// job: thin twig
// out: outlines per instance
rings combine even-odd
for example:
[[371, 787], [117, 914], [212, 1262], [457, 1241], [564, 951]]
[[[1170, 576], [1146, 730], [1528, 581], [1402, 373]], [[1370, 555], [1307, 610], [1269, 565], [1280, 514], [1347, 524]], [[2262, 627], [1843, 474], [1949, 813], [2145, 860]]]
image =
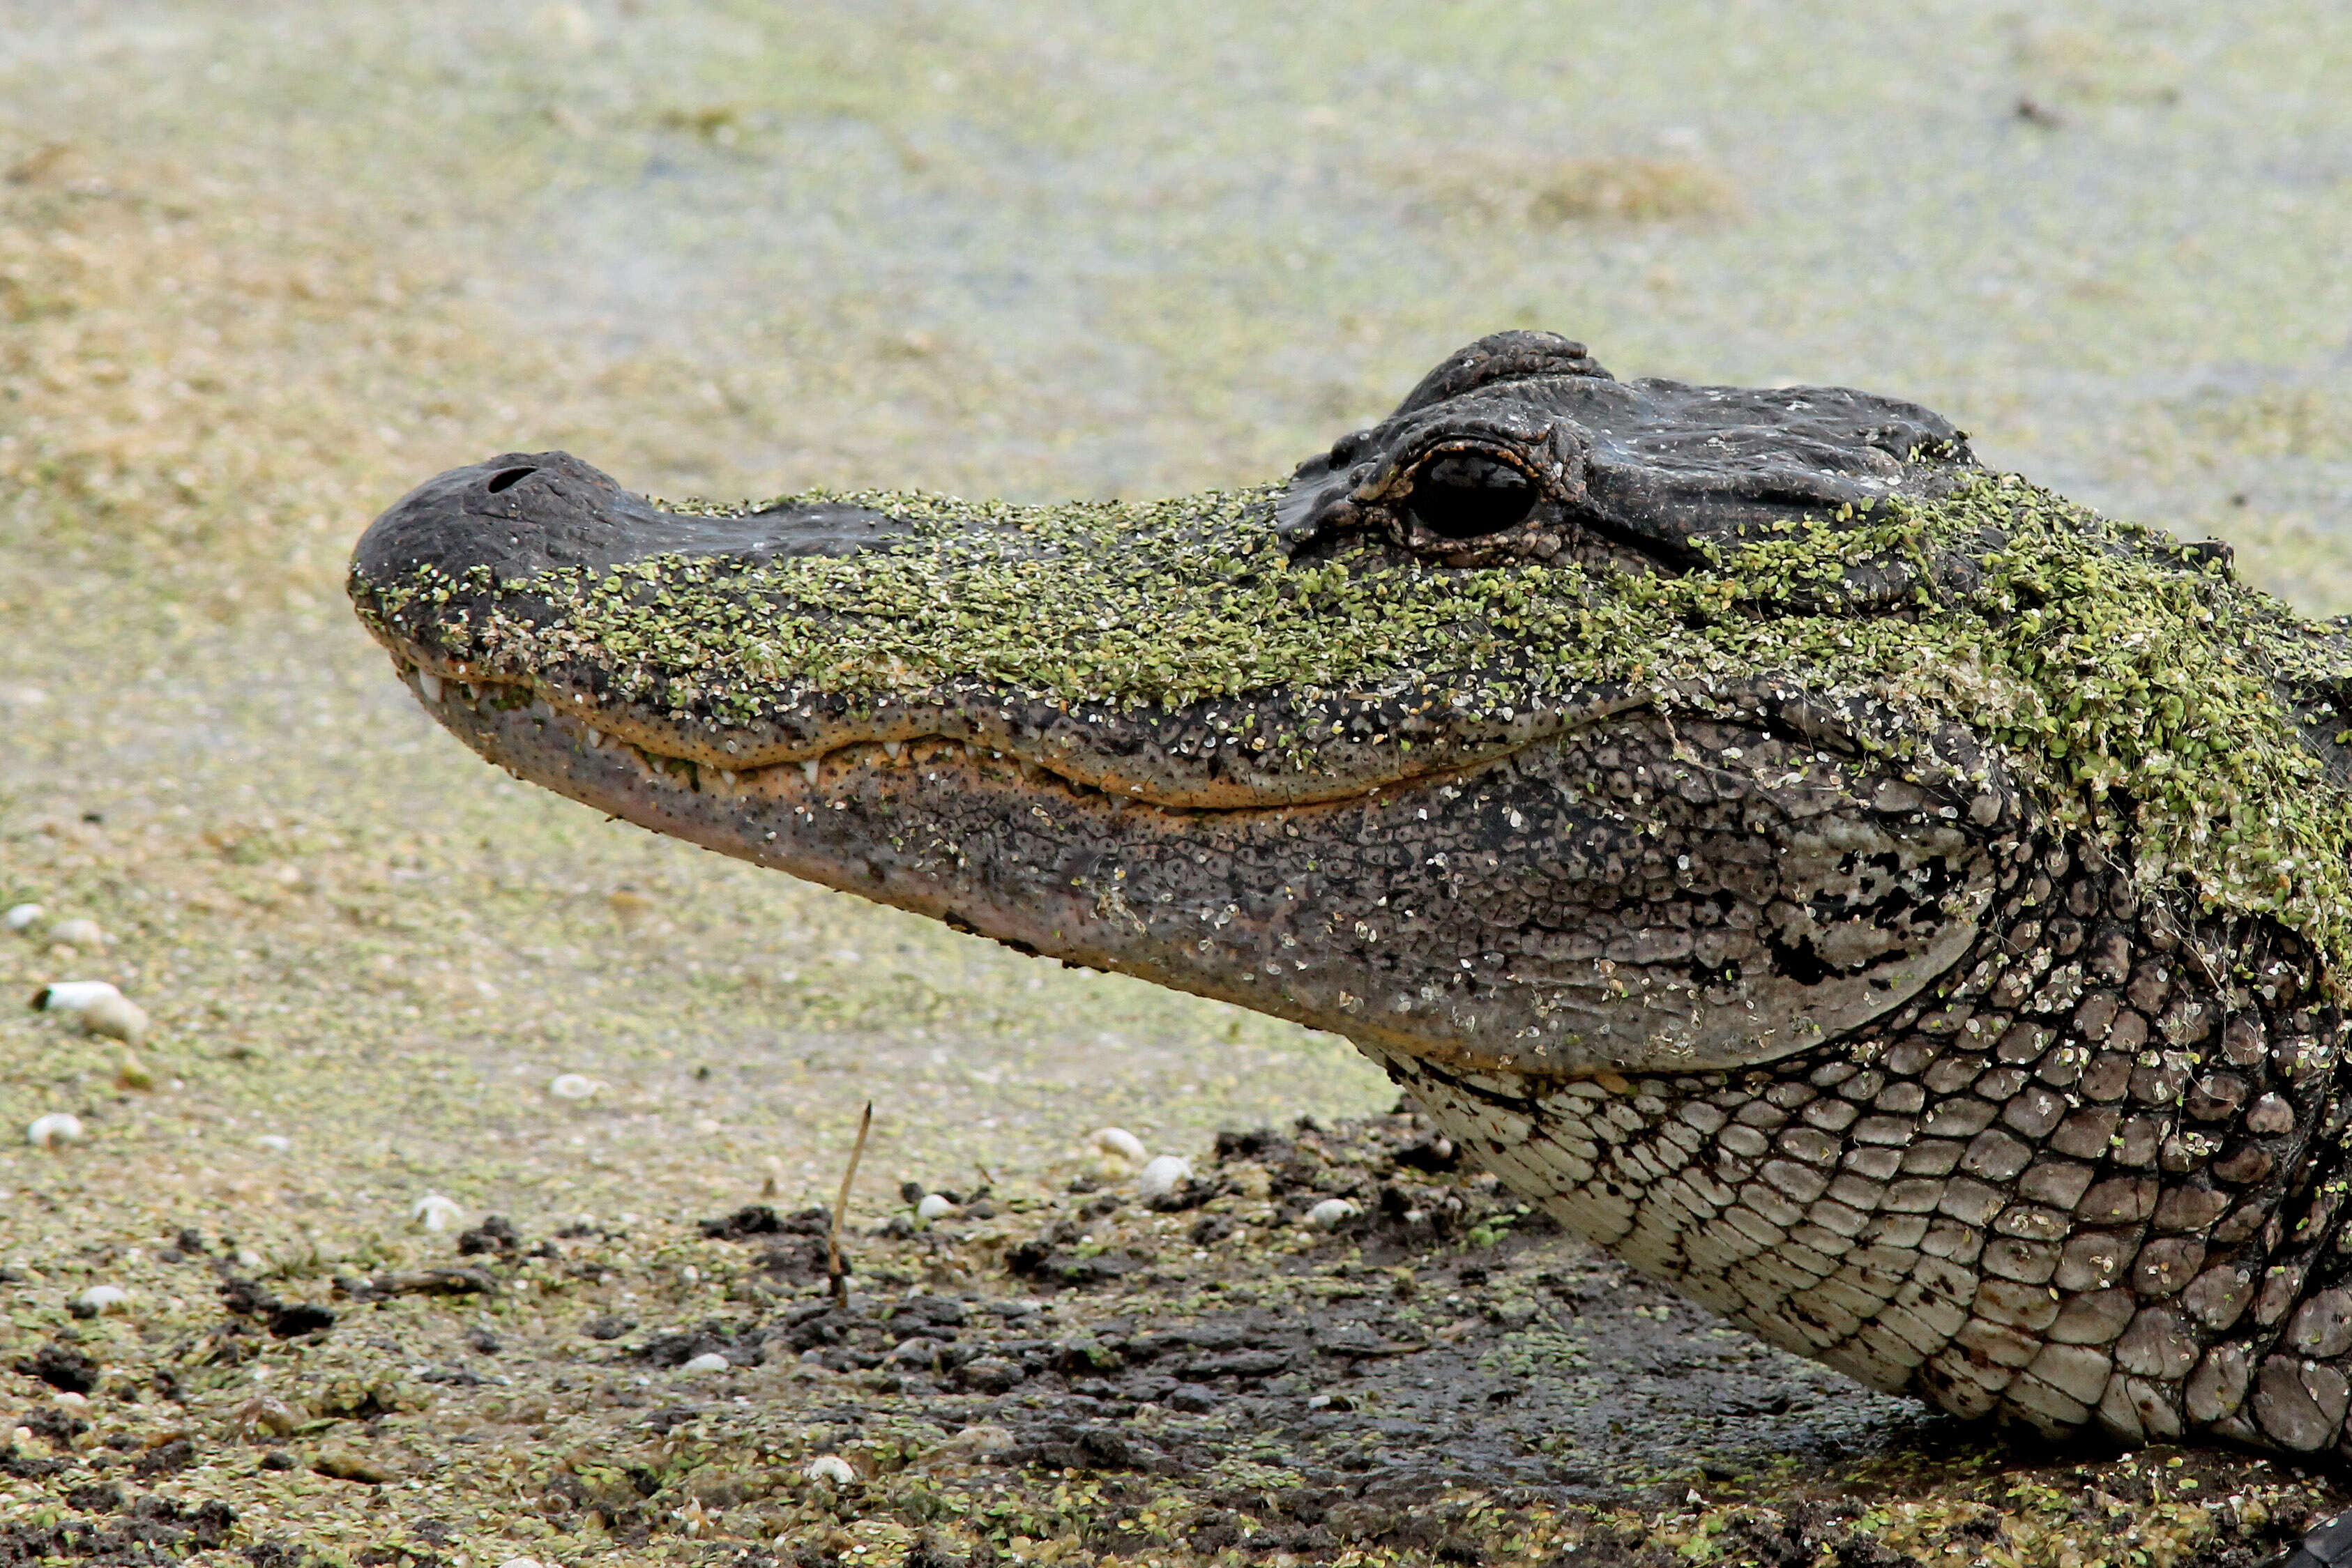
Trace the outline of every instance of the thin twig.
[[866, 1145], [873, 1116], [873, 1108], [870, 1101], [865, 1107], [854, 1145], [841, 1182], [828, 1237], [829, 1281], [833, 1297], [836, 1303], [845, 1303], [847, 1295], [846, 1274], [843, 1260], [840, 1243], [843, 1223], [853, 1181]]

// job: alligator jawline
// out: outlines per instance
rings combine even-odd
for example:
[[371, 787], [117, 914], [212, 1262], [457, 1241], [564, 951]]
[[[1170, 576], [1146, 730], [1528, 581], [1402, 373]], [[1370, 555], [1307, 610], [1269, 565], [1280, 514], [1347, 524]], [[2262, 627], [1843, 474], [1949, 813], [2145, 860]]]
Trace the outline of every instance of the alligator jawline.
[[704, 776], [712, 774], [726, 790], [751, 794], [784, 795], [772, 786], [797, 771], [813, 789], [829, 765], [864, 748], [876, 748], [895, 763], [904, 749], [934, 744], [1014, 763], [1029, 776], [1051, 780], [1075, 795], [1188, 812], [1236, 813], [1335, 804], [1457, 780], [1542, 742], [1652, 704], [1646, 695], [1599, 701], [1562, 712], [1559, 725], [1517, 743], [1502, 743], [1460, 762], [1388, 774], [1376, 779], [1275, 796], [1251, 793], [1247, 786], [1227, 779], [1208, 787], [1172, 790], [1072, 771], [1066, 758], [1050, 762], [998, 741], [905, 727], [885, 739], [883, 730], [852, 736], [803, 754], [772, 758], [758, 754], [733, 767], [711, 758], [686, 755], [669, 727], [583, 706], [584, 695], [544, 687], [537, 681], [480, 674], [457, 663], [436, 674], [407, 650], [394, 650], [401, 674], [428, 708], [438, 710], [451, 684], [468, 688], [474, 704], [493, 689], [516, 695], [516, 706], [541, 705], [546, 716], [573, 729], [591, 751], [613, 745], [635, 750], [650, 770], [674, 779], [683, 770], [689, 788], [700, 791]]

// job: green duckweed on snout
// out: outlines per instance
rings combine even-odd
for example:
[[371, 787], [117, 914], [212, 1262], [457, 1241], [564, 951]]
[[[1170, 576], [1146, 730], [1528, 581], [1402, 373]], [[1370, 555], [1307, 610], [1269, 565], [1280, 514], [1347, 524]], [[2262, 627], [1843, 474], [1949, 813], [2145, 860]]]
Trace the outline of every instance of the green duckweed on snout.
[[593, 667], [617, 697], [660, 714], [742, 724], [818, 693], [858, 702], [967, 699], [974, 690], [1104, 714], [1210, 704], [1202, 723], [1241, 727], [1272, 706], [1286, 716], [1260, 749], [1311, 771], [1336, 701], [1372, 693], [1419, 710], [1425, 734], [1540, 714], [1598, 688], [1630, 687], [1678, 712], [1720, 710], [1724, 693], [1766, 685], [1870, 715], [1853, 744], [1925, 768], [1935, 730], [1958, 723], [2000, 758], [2051, 829], [2092, 837], [2150, 890], [2189, 894], [2210, 911], [2274, 915], [2319, 947], [2339, 997], [2352, 945], [2352, 799], [2297, 718], [2328, 748], [2345, 725], [2331, 695], [2351, 662], [2340, 629], [2310, 623], [2163, 534], [2107, 519], [2012, 476], [1975, 476], [1938, 500], [1904, 500], [1712, 551], [1709, 566], [1680, 575], [1530, 563], [1459, 570], [1411, 560], [1368, 538], [1295, 563], [1272, 536], [1270, 488], [1164, 500], [1026, 507], [880, 491], [804, 497], [868, 506], [915, 523], [913, 534], [886, 550], [759, 564], [663, 556], [611, 570], [564, 570], [502, 588], [535, 601], [527, 613], [476, 585], [419, 580], [371, 595], [381, 617], [425, 597], [464, 606], [433, 634], [488, 674]]

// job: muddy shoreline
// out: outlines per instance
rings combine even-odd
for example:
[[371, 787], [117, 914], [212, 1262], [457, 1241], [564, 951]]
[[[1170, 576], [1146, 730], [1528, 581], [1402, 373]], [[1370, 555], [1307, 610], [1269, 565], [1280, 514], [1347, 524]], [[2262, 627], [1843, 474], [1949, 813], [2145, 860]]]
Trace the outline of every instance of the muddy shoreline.
[[[544, 1237], [493, 1217], [413, 1256], [252, 1270], [252, 1253], [188, 1226], [150, 1250], [97, 1260], [166, 1308], [128, 1323], [77, 1305], [48, 1314], [13, 1366], [26, 1401], [0, 1470], [54, 1500], [0, 1523], [7, 1560], [128, 1563], [231, 1552], [254, 1563], [650, 1560], [818, 1567], [1057, 1562], [1656, 1564], [2080, 1561], [2086, 1534], [2124, 1563], [2257, 1564], [2344, 1494], [2273, 1460], [2195, 1453], [2084, 1454], [1974, 1429], [1762, 1346], [1570, 1239], [1470, 1170], [1412, 1113], [1225, 1134], [1177, 1190], [1148, 1201], [1118, 1176], [1084, 1170], [1054, 1191], [963, 1192], [952, 1216], [918, 1222], [914, 1204], [851, 1239], [845, 1292], [827, 1282], [826, 1211], [750, 1204], [688, 1227], [571, 1225]], [[35, 1259], [8, 1282], [36, 1288], [74, 1265]]]

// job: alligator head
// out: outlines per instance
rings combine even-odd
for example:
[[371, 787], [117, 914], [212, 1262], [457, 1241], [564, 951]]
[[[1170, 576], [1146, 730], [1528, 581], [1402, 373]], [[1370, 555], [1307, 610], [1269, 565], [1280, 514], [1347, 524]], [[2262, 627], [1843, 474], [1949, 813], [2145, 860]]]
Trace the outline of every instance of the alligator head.
[[[1120, 971], [1344, 1034], [1370, 1052], [1506, 1176], [1578, 1228], [1782, 1343], [1956, 1408], [2153, 1430], [2135, 1399], [1966, 1341], [1979, 1304], [1910, 1197], [1854, 1262], [1861, 1189], [1756, 1187], [1774, 1128], [1883, 1195], [1920, 1147], [1938, 1194], [1972, 1144], [1930, 1136], [1929, 1063], [2002, 1040], [2003, 1061], [2046, 1061], [2033, 1126], [2116, 1030], [2187, 1050], [2221, 1026], [2248, 961], [2271, 965], [2256, 1013], [2332, 997], [2347, 914], [2333, 641], [2233, 583], [2218, 552], [2106, 521], [1974, 462], [1951, 424], [1916, 405], [1837, 388], [1748, 390], [1614, 379], [1565, 339], [1513, 331], [1449, 358], [1380, 425], [1345, 437], [1280, 486], [1166, 501], [1023, 507], [891, 492], [798, 497], [748, 510], [661, 511], [566, 454], [507, 455], [423, 485], [370, 528], [352, 563], [354, 601], [434, 716], [495, 763], [620, 818], [1072, 963]], [[2171, 954], [2137, 1027], [2082, 1002], [2085, 985], [2126, 986], [2140, 953]], [[2266, 1137], [2305, 1140], [2329, 1112], [2305, 1094]], [[2122, 946], [2090, 956], [2083, 923], [2101, 910]], [[1790, 1113], [1832, 1092], [1886, 1113]], [[1912, 1312], [1892, 1340], [1859, 1302]], [[2023, 1158], [1965, 1155], [2017, 1181]]]
[[[2020, 824], [2010, 781], [1962, 732], [1895, 738], [1867, 694], [1807, 688], [1769, 669], [1691, 657], [1667, 602], [1637, 607], [1640, 578], [1731, 583], [1711, 559], [1830, 512], [1866, 517], [1894, 497], [1940, 495], [1969, 465], [1952, 427], [1918, 407], [1827, 388], [1761, 393], [1614, 380], [1564, 340], [1521, 332], [1485, 340], [1434, 371], [1391, 420], [1304, 465], [1286, 489], [1135, 507], [999, 508], [910, 497], [799, 500], [735, 516], [667, 516], [564, 454], [513, 455], [437, 477], [386, 513], [361, 543], [353, 580], [374, 624], [445, 721], [509, 768], [625, 818], [1075, 963], [1123, 971], [1430, 1058], [1572, 1072], [1766, 1061], [1898, 1006], [1964, 953]], [[1907, 589], [1910, 573], [1883, 566], [1855, 586], [1874, 606]]]

